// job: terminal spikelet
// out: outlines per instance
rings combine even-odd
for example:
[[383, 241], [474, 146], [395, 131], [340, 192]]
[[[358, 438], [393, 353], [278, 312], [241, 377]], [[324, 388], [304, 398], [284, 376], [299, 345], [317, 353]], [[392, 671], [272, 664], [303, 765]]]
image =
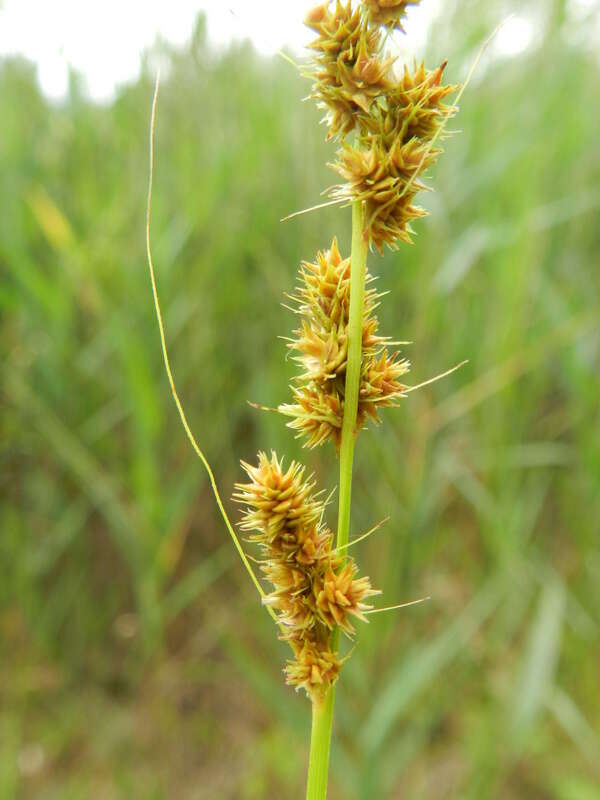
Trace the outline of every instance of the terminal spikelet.
[[313, 494], [314, 482], [304, 478], [305, 468], [293, 461], [286, 471], [274, 452], [269, 459], [265, 453], [259, 453], [257, 467], [241, 462], [250, 482], [236, 484], [233, 498], [246, 507], [239, 528], [253, 532], [251, 539], [260, 545], [263, 557], [262, 572], [274, 589], [262, 601], [275, 611], [282, 630], [281, 638], [289, 643], [295, 656], [285, 668], [287, 682], [297, 688], [304, 688], [313, 698], [328, 689], [336, 679], [343, 661], [330, 647], [330, 633], [337, 627], [349, 635], [355, 633], [350, 617], [366, 621], [365, 612], [371, 608], [364, 600], [378, 592], [372, 589], [368, 577], [357, 577], [358, 570], [354, 561], [345, 559], [332, 549], [333, 533], [321, 522], [325, 504]]
[[319, 35], [309, 46], [316, 54], [314, 58], [314, 70], [309, 74], [314, 83], [311, 96], [316, 99], [319, 106], [328, 110], [326, 118], [329, 125], [328, 138], [345, 135], [355, 128], [358, 116], [368, 113], [373, 103], [387, 88], [389, 70], [395, 59], [381, 57], [381, 34], [379, 29], [369, 26], [360, 6], [353, 9], [350, 0], [345, 4], [337, 0], [334, 7], [330, 9], [330, 3], [324, 3], [312, 9], [304, 22]]
[[[446, 62], [435, 70], [426, 70], [423, 62], [396, 75], [393, 67], [395, 59], [385, 54], [383, 31], [387, 28], [403, 30], [402, 24], [409, 6], [418, 4], [420, 0], [365, 0], [355, 5], [338, 0], [315, 7], [308, 15], [305, 23], [319, 35], [310, 47], [315, 51], [312, 70], [307, 73], [313, 80], [312, 95], [320, 106], [327, 108], [328, 138], [335, 136], [343, 141], [332, 167], [344, 181], [329, 191], [333, 201], [362, 202], [366, 205], [366, 226], [372, 243], [382, 254], [384, 245], [396, 250], [399, 242], [412, 243], [411, 221], [427, 215], [415, 202], [416, 193], [427, 188], [420, 179], [443, 151], [435, 143], [442, 140], [444, 125], [457, 109], [444, 101], [459, 88], [441, 83]], [[357, 132], [352, 145], [346, 138], [351, 131]]]
[[[319, 253], [314, 263], [303, 262], [300, 269], [300, 285], [292, 298], [302, 321], [288, 345], [301, 369], [292, 389], [293, 403], [280, 405], [278, 411], [292, 418], [288, 425], [306, 439], [306, 446], [313, 447], [331, 439], [339, 449], [342, 428], [347, 361], [348, 327], [350, 295], [350, 258], [342, 259], [335, 237], [330, 249]], [[363, 428], [369, 419], [378, 421], [378, 408], [397, 404], [405, 388], [398, 379], [409, 370], [409, 365], [397, 352], [389, 353], [386, 345], [389, 339], [378, 335], [378, 320], [374, 313], [381, 297], [372, 286], [373, 278], [367, 274], [363, 311], [362, 366], [356, 430]]]

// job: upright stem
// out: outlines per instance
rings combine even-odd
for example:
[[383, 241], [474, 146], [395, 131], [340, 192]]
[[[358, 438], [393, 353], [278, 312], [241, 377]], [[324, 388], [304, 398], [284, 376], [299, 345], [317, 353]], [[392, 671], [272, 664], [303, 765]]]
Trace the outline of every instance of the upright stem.
[[[336, 547], [347, 544], [349, 533], [354, 446], [362, 359], [363, 310], [368, 242], [364, 235], [364, 210], [361, 202], [353, 202], [352, 207], [352, 238], [350, 300], [348, 330], [348, 349], [340, 457], [340, 468], [338, 524]], [[321, 701], [313, 701], [310, 757], [306, 800], [326, 800], [335, 690], [333, 686]], [[333, 650], [337, 649], [339, 634], [337, 629], [332, 636]]]
[[350, 518], [351, 495], [353, 460], [362, 358], [363, 313], [368, 242], [364, 234], [364, 211], [362, 202], [353, 202], [352, 207], [352, 238], [350, 298], [348, 332], [348, 348], [341, 443], [340, 450], [340, 471], [338, 525], [336, 547], [345, 546], [348, 541]]
[[334, 702], [334, 688], [332, 687], [321, 701], [314, 700], [312, 706], [312, 721], [308, 779], [307, 787], [306, 800], [325, 800], [327, 789], [330, 749]]

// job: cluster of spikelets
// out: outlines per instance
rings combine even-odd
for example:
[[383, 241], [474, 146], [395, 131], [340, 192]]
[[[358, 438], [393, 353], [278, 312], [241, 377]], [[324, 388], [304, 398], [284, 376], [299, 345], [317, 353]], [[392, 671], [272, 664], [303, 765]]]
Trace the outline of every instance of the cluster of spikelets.
[[[421, 0], [337, 0], [314, 7], [305, 21], [318, 36], [311, 46], [315, 54], [309, 75], [313, 82], [312, 96], [325, 108], [330, 137], [342, 142], [334, 168], [345, 182], [330, 190], [334, 200], [362, 203], [365, 211], [365, 236], [381, 252], [385, 244], [394, 249], [399, 241], [410, 242], [411, 221], [426, 213], [414, 203], [416, 192], [426, 188], [420, 178], [441, 152], [436, 143], [441, 140], [446, 122], [457, 110], [444, 100], [458, 88], [441, 84], [445, 64], [430, 72], [422, 65], [396, 73], [394, 59], [385, 53], [384, 40], [391, 31], [402, 30], [407, 8]], [[365, 620], [368, 598], [376, 593], [367, 577], [358, 578], [356, 562], [333, 548], [333, 535], [323, 522], [325, 503], [314, 491], [314, 481], [304, 478], [304, 467], [293, 461], [285, 472], [276, 455], [260, 453], [257, 467], [241, 462], [250, 482], [237, 484], [234, 499], [246, 506], [239, 526], [262, 551], [261, 570], [273, 589], [264, 597], [294, 654], [285, 669], [288, 684], [304, 689], [314, 701], [322, 697], [336, 680], [343, 661], [337, 651], [335, 630], [353, 636], [353, 619]], [[338, 449], [341, 443], [348, 351], [351, 258], [342, 259], [335, 238], [329, 250], [317, 253], [316, 261], [301, 264], [299, 284], [291, 298], [301, 323], [288, 345], [301, 369], [293, 387], [293, 402], [279, 406], [279, 411], [292, 419], [288, 424], [312, 447], [331, 439]], [[379, 336], [375, 312], [380, 299], [367, 272], [363, 309], [361, 365], [355, 434], [371, 419], [377, 422], [379, 408], [396, 405], [408, 388], [399, 381], [409, 368], [389, 339]], [[353, 143], [345, 139], [353, 131]]]
[[[324, 252], [318, 252], [316, 262], [301, 264], [299, 284], [296, 292], [291, 298], [301, 319], [301, 326], [287, 344], [303, 371], [297, 376], [293, 390], [293, 403], [280, 405], [279, 411], [292, 418], [289, 426], [305, 438], [308, 446], [313, 447], [331, 439], [339, 449], [342, 428], [348, 348], [348, 333], [350, 294], [350, 258], [342, 259], [335, 237], [330, 249]], [[406, 388], [398, 379], [410, 369], [408, 361], [401, 359], [398, 352], [388, 352], [389, 340], [377, 334], [378, 320], [374, 313], [380, 297], [370, 285], [373, 279], [367, 273], [363, 311], [362, 356], [356, 431], [362, 429], [369, 419], [379, 422], [378, 409], [397, 404]]]
[[291, 645], [294, 657], [285, 668], [287, 683], [303, 689], [314, 699], [320, 697], [336, 681], [343, 659], [332, 649], [331, 634], [336, 626], [350, 636], [354, 633], [352, 618], [365, 620], [365, 614], [371, 607], [364, 602], [368, 597], [378, 593], [372, 589], [368, 577], [358, 578], [356, 564], [332, 549], [333, 535], [322, 521], [325, 503], [314, 492], [314, 482], [304, 478], [304, 467], [293, 461], [285, 471], [274, 452], [269, 460], [265, 453], [259, 453], [257, 467], [241, 462], [250, 482], [237, 484], [234, 499], [246, 506], [240, 528], [248, 532], [250, 541], [258, 543], [263, 553], [262, 571], [273, 588], [263, 601], [275, 611], [282, 632], [281, 637]]
[[385, 244], [396, 249], [398, 241], [411, 242], [411, 221], [425, 215], [425, 211], [414, 203], [416, 192], [426, 188], [420, 178], [442, 151], [434, 145], [441, 139], [446, 120], [456, 112], [456, 108], [444, 102], [458, 87], [441, 83], [445, 64], [430, 72], [416, 63], [411, 71], [406, 65], [401, 76], [395, 72], [395, 59], [385, 54], [384, 43], [386, 29], [401, 29], [407, 6], [418, 4], [419, 0], [365, 0], [359, 5], [336, 0], [335, 4], [323, 3], [309, 13], [305, 23], [318, 34], [310, 46], [315, 51], [314, 64], [309, 74], [313, 81], [312, 95], [325, 110], [330, 136], [343, 139], [354, 130], [356, 134], [354, 143], [343, 142], [336, 161], [330, 165], [345, 181], [331, 190], [332, 199], [365, 202], [366, 226], [372, 243], [381, 253]]

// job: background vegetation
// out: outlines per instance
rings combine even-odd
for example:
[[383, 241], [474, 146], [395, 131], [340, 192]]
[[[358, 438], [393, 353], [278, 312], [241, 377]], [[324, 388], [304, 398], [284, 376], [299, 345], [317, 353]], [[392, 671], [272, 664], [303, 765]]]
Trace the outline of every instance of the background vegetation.
[[[600, 602], [600, 407], [598, 402], [600, 202], [600, 69], [590, 32], [598, 8], [543, 0], [518, 5], [536, 16], [534, 46], [514, 58], [486, 58], [463, 100], [458, 135], [448, 142], [415, 247], [369, 261], [389, 295], [381, 309], [382, 331], [413, 342], [408, 351], [417, 383], [468, 357], [469, 364], [446, 380], [412, 395], [358, 445], [353, 530], [358, 534], [389, 513], [391, 522], [361, 547], [361, 562], [389, 603], [431, 594], [430, 604], [371, 618], [345, 671], [338, 698], [331, 798], [595, 800], [600, 796]], [[282, 686], [280, 668], [286, 655], [238, 562], [215, 510], [206, 479], [179, 426], [162, 366], [143, 251], [147, 129], [154, 67], [105, 106], [89, 104], [74, 74], [67, 102], [53, 106], [39, 93], [32, 65], [16, 60], [0, 63], [0, 335], [2, 340], [0, 558], [0, 798], [276, 798], [301, 796], [307, 755], [308, 703]], [[273, 405], [288, 398], [289, 365], [282, 340], [294, 321], [280, 303], [294, 282], [296, 265], [338, 236], [349, 251], [349, 212], [334, 208], [280, 225], [282, 215], [313, 204], [333, 179], [324, 164], [332, 155], [314, 107], [299, 102], [307, 87], [285, 61], [261, 59], [245, 44], [220, 55], [210, 51], [200, 23], [186, 52], [155, 51], [167, 68], [158, 114], [153, 240], [175, 376], [194, 430], [210, 458], [225, 497], [241, 474], [237, 462], [269, 447], [306, 460], [329, 489], [335, 485], [336, 460], [330, 449], [302, 453], [279, 417], [251, 410], [246, 399]], [[468, 0], [449, 7], [432, 29], [427, 63], [450, 58], [449, 78], [460, 81], [481, 41], [510, 8]]]

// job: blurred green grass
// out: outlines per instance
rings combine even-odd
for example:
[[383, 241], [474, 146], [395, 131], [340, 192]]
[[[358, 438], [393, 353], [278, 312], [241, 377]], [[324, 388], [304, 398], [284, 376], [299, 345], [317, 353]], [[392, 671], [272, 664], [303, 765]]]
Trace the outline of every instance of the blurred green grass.
[[[404, 612], [373, 617], [345, 671], [338, 698], [331, 797], [591, 800], [600, 796], [600, 697], [598, 692], [600, 568], [599, 258], [600, 246], [600, 72], [596, 54], [582, 44], [586, 20], [574, 23], [566, 3], [527, 4], [543, 21], [533, 48], [513, 58], [486, 59], [464, 98], [457, 126], [434, 177], [436, 192], [423, 198], [432, 215], [418, 226], [417, 245], [369, 262], [387, 296], [380, 312], [383, 333], [414, 342], [408, 349], [415, 384], [468, 357], [462, 370], [414, 395], [358, 442], [353, 517], [356, 535], [388, 513], [393, 520], [361, 548], [361, 562], [390, 603], [430, 593], [433, 602]], [[203, 474], [180, 428], [163, 371], [144, 256], [144, 215], [152, 58], [137, 84], [123, 88], [109, 106], [90, 105], [75, 74], [66, 103], [53, 106], [39, 94], [32, 66], [15, 59], [0, 63], [0, 274], [0, 327], [5, 363], [1, 385], [1, 527], [0, 798], [268, 798], [301, 796], [307, 751], [308, 705], [280, 684], [285, 655], [229, 544]], [[287, 400], [291, 372], [281, 340], [294, 322], [280, 303], [294, 283], [296, 265], [337, 236], [349, 250], [349, 214], [333, 208], [280, 225], [284, 214], [314, 204], [331, 179], [318, 111], [300, 101], [307, 88], [286, 62], [261, 59], [245, 44], [220, 55], [209, 51], [200, 22], [189, 47], [180, 53], [161, 45], [155, 54], [167, 67], [158, 112], [152, 244], [175, 377], [191, 423], [214, 468], [225, 497], [240, 474], [237, 461], [269, 448], [306, 460], [328, 490], [336, 483], [336, 457], [327, 449], [304, 453], [279, 418], [250, 409], [247, 399], [271, 405]], [[449, 78], [460, 80], [481, 41], [510, 8], [473, 1], [451, 7], [432, 31], [428, 64], [450, 57]]]

